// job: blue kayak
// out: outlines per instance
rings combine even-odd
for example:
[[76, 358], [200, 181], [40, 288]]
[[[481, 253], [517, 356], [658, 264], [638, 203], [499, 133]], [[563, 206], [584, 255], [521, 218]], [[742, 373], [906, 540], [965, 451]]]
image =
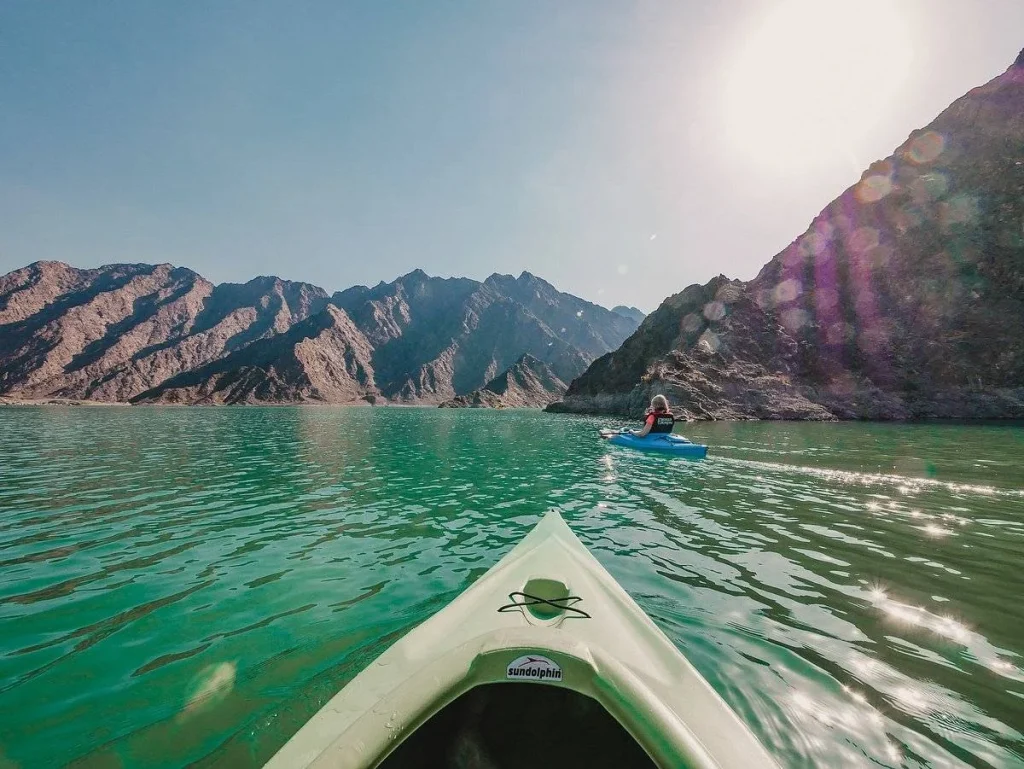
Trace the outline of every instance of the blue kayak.
[[608, 437], [609, 443], [642, 451], [650, 451], [692, 458], [705, 458], [708, 449], [707, 445], [696, 444], [682, 437], [671, 434], [650, 434], [644, 437], [639, 437], [626, 433], [615, 433]]

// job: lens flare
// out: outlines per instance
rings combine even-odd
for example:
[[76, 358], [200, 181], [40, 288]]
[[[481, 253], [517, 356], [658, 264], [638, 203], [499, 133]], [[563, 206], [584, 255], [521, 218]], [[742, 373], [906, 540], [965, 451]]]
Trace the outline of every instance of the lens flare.
[[884, 175], [872, 175], [865, 178], [856, 188], [855, 193], [858, 199], [864, 203], [874, 203], [886, 197], [893, 190], [893, 185], [891, 177]]
[[191, 693], [186, 704], [179, 715], [179, 719], [190, 717], [212, 705], [222, 700], [233, 690], [236, 678], [237, 667], [234, 662], [223, 662], [218, 664], [207, 666], [192, 680]]
[[929, 130], [911, 139], [904, 155], [915, 164], [926, 164], [935, 161], [943, 152], [945, 148], [945, 140], [941, 134]]
[[724, 304], [718, 301], [713, 301], [708, 303], [704, 306], [703, 313], [706, 318], [711, 321], [716, 321], [720, 320], [725, 316], [726, 312]]

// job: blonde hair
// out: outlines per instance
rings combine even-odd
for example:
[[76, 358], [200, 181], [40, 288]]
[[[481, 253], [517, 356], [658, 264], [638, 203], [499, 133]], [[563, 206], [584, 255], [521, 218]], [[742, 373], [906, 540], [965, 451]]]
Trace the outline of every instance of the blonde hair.
[[653, 397], [651, 401], [651, 407], [657, 411], [669, 411], [669, 405], [665, 395], [659, 394]]

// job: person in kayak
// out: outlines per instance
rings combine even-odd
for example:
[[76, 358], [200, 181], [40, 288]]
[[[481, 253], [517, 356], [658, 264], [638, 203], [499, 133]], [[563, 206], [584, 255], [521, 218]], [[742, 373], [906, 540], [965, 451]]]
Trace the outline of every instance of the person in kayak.
[[650, 434], [666, 434], [672, 432], [675, 420], [674, 416], [670, 410], [668, 402], [664, 395], [658, 394], [652, 398], [651, 405], [645, 417], [644, 426], [639, 430], [631, 430], [630, 433], [638, 437], [644, 437]]

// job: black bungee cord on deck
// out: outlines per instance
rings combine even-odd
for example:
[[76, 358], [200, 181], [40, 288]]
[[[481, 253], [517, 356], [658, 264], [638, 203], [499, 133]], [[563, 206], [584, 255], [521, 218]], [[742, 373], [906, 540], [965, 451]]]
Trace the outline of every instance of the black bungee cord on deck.
[[[503, 613], [537, 605], [545, 605], [563, 611], [574, 612], [574, 618], [592, 618], [587, 612], [573, 605], [583, 600], [580, 596], [566, 596], [562, 598], [547, 599], [523, 592], [517, 591], [507, 595], [511, 602], [497, 609], [498, 613]], [[521, 602], [517, 601], [517, 597], [525, 599]]]

